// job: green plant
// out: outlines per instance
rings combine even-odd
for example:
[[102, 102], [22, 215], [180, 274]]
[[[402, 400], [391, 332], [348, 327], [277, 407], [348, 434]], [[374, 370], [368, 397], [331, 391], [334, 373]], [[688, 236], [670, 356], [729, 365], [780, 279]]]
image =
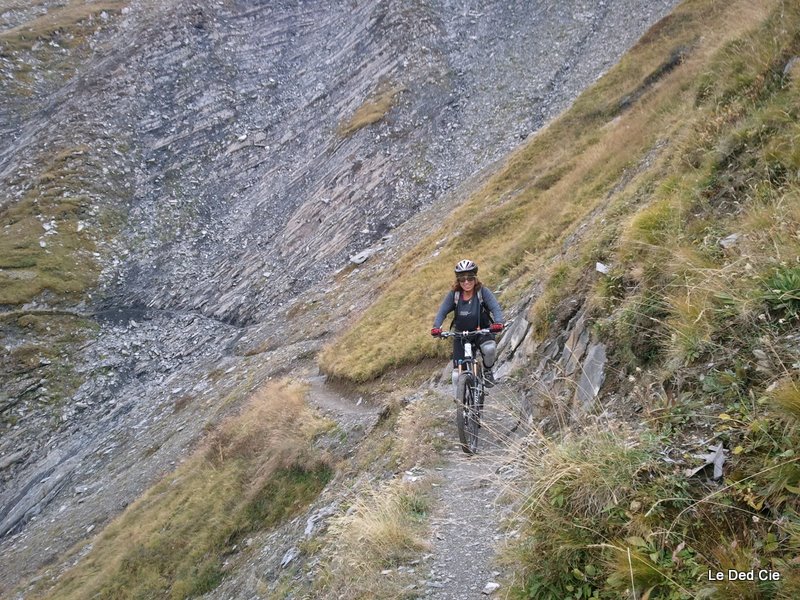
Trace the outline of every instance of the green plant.
[[765, 282], [764, 286], [763, 297], [770, 309], [794, 320], [800, 317], [800, 267], [784, 267], [776, 270]]

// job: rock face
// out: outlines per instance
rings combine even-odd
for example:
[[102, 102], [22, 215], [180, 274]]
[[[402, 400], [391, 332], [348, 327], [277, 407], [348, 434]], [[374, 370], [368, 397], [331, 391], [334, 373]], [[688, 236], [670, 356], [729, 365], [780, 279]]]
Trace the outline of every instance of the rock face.
[[[373, 256], [394, 230], [494, 163], [560, 111], [677, 2], [670, 0], [459, 2], [446, 0], [333, 2], [324, 0], [289, 1], [133, 0], [119, 11], [93, 15], [81, 26], [85, 42], [54, 36], [20, 47], [3, 46], [0, 61], [4, 92], [0, 96], [0, 211], [10, 211], [30, 197], [40, 212], [39, 247], [50, 253], [70, 230], [92, 243], [75, 251], [70, 263], [96, 265], [100, 284], [78, 299], [46, 292], [24, 306], [3, 306], [2, 351], [26, 359], [2, 374], [0, 457], [0, 581], [8, 587], [121, 510], [176, 461], [227, 404], [319, 347], [318, 337], [336, 325], [326, 319], [320, 329], [283, 328], [293, 309], [323, 288], [336, 289], [333, 275], [366, 252]], [[18, 320], [57, 309], [84, 321], [80, 339], [67, 341], [59, 358], [31, 362], [22, 351], [46, 334]], [[37, 17], [39, 8], [19, 6], [0, 15], [0, 30], [8, 31]], [[388, 91], [393, 99], [369, 125], [343, 128]], [[67, 201], [80, 206], [75, 221], [65, 226], [46, 208]], [[573, 345], [588, 357], [582, 364], [602, 364], [602, 352], [577, 333]], [[590, 392], [602, 381], [595, 369], [579, 387]], [[15, 279], [36, 279], [36, 272], [14, 268]], [[526, 328], [514, 333], [521, 357]], [[45, 205], [42, 189], [53, 191]]]
[[[503, 377], [521, 368], [525, 368], [525, 384], [529, 391], [530, 411], [548, 416], [542, 426], [547, 426], [555, 415], [563, 423], [590, 412], [605, 380], [606, 358], [606, 346], [596, 341], [588, 328], [584, 309], [574, 305], [572, 316], [561, 331], [543, 341], [537, 341], [531, 333], [529, 325], [523, 316], [517, 316], [513, 325], [498, 345], [498, 351], [504, 354], [504, 362], [497, 370], [497, 375]], [[527, 308], [518, 311], [524, 315]]]

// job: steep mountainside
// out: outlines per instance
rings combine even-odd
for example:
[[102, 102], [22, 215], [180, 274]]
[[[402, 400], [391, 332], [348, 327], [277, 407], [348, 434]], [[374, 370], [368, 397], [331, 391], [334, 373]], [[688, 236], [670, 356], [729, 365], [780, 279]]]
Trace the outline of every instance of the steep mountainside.
[[[629, 0], [550, 2], [353, 1], [83, 1], [0, 4], [0, 134], [0, 286], [1, 376], [0, 499], [0, 580], [8, 587], [105, 523], [181, 460], [187, 448], [256, 386], [318, 350], [326, 334], [347, 325], [348, 314], [369, 304], [371, 281], [348, 277], [351, 257], [373, 263], [406, 247], [443, 216], [487, 169], [564, 108], [676, 2]], [[373, 264], [376, 278], [387, 273]]]

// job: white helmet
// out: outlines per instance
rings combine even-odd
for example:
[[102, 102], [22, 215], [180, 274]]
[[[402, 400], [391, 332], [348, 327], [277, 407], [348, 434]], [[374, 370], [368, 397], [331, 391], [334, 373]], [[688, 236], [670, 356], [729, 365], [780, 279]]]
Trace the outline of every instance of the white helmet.
[[455, 268], [455, 272], [456, 274], [468, 272], [473, 272], [477, 275], [478, 269], [477, 265], [473, 261], [465, 259], [458, 262]]

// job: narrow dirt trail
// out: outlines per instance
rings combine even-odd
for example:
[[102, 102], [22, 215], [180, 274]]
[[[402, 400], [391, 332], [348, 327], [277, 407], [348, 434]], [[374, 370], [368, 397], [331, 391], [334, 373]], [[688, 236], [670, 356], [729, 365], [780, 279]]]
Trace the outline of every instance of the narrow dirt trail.
[[308, 395], [309, 402], [327, 416], [335, 420], [341, 425], [359, 425], [364, 426], [374, 424], [383, 407], [363, 403], [358, 399], [348, 399], [326, 385], [326, 376], [317, 373], [303, 378], [311, 386]]
[[515, 408], [515, 395], [503, 385], [499, 385], [487, 395], [483, 418], [482, 434], [477, 454], [472, 456], [463, 453], [458, 442], [455, 426], [455, 404], [452, 405], [452, 433], [454, 444], [444, 453], [445, 463], [436, 473], [442, 481], [436, 489], [438, 507], [431, 521], [433, 531], [431, 568], [427, 583], [426, 597], [442, 600], [457, 600], [488, 597], [484, 594], [487, 584], [497, 582], [501, 574], [494, 562], [498, 543], [505, 537], [501, 530], [501, 522], [506, 510], [501, 501], [502, 484], [497, 472], [507, 455], [507, 448], [515, 436], [514, 432], [517, 419]]
[[360, 398], [345, 394], [326, 383], [326, 376], [322, 375], [315, 369], [313, 373], [309, 373], [302, 378], [309, 386], [307, 397], [308, 403], [328, 419], [336, 423], [336, 429], [341, 436], [328, 442], [340, 448], [330, 448], [336, 454], [342, 454], [349, 457], [353, 456], [360, 443], [367, 437], [379, 421], [384, 411], [384, 407], [366, 402]]

